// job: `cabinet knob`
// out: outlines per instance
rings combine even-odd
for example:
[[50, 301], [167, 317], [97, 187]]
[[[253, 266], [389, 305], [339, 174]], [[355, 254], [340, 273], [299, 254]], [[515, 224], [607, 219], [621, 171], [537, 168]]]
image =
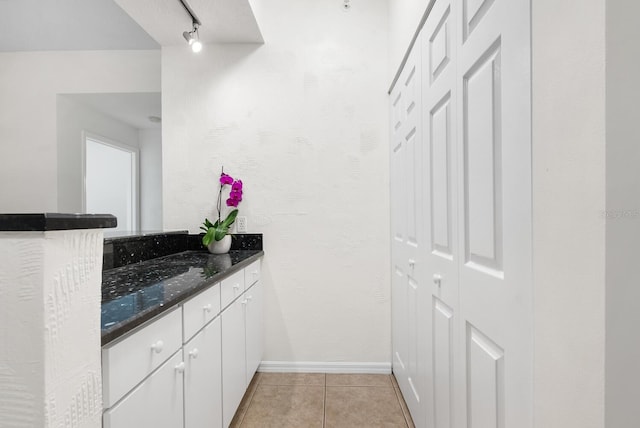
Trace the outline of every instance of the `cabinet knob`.
[[235, 284], [234, 286], [233, 284], [233, 289], [235, 290], [239, 290], [240, 286], [239, 284]]
[[246, 305], [248, 301], [246, 298], [242, 300], [241, 303], [242, 305]]
[[206, 312], [211, 312], [212, 308], [212, 305], [210, 304], [208, 304], [204, 306], [203, 309]]
[[246, 300], [249, 301], [253, 300], [252, 299], [252, 295], [248, 295], [247, 297], [246, 295]]
[[185, 364], [184, 362], [180, 362], [179, 364], [175, 366], [175, 368], [176, 372], [181, 373], [183, 373], [185, 369]]
[[410, 267], [414, 267], [416, 263], [417, 262], [413, 259], [409, 259], [408, 262]]
[[433, 277], [433, 282], [439, 287], [441, 286], [442, 278], [443, 277], [439, 274], [434, 274]]
[[197, 350], [199, 349], [195, 348], [188, 353], [188, 354], [191, 358], [196, 359], [198, 356], [199, 351]]
[[158, 340], [158, 341], [152, 344], [151, 346], [151, 350], [152, 350], [156, 353], [161, 353], [163, 350], [164, 344], [162, 340]]

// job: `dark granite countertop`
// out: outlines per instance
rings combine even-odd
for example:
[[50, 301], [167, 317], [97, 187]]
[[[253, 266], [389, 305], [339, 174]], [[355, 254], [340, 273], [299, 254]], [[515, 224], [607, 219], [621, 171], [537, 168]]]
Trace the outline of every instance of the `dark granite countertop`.
[[26, 213], [24, 214], [0, 214], [0, 231], [46, 231], [63, 230], [86, 229], [113, 228], [117, 226], [117, 220], [115, 216], [108, 214], [77, 214], [55, 213]]
[[103, 346], [109, 343], [166, 310], [177, 305], [202, 290], [250, 264], [265, 254], [262, 250], [232, 250], [226, 255], [213, 255], [203, 251], [185, 251], [103, 271], [102, 290], [102, 306], [101, 325]]

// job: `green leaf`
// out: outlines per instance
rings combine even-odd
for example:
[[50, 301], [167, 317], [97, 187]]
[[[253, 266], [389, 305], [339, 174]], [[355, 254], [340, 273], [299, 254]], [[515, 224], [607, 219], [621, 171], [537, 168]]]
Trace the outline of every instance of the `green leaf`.
[[213, 230], [215, 230], [214, 237], [215, 240], [218, 241], [222, 240], [227, 233], [229, 228], [228, 227], [223, 225], [219, 225], [218, 227]]
[[204, 236], [203, 235], [202, 242], [204, 246], [208, 246], [213, 240], [215, 232], [215, 229], [213, 228], [208, 228], [208, 229], [205, 235]]
[[234, 209], [234, 210], [230, 212], [226, 219], [223, 221], [222, 225], [228, 228], [228, 227], [232, 225], [238, 214], [239, 209]]

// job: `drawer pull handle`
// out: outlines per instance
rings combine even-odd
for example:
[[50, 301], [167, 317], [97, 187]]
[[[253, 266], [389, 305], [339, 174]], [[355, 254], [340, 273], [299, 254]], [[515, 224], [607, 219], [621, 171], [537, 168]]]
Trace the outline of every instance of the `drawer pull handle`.
[[234, 286], [233, 284], [233, 289], [235, 290], [239, 290], [240, 286], [239, 284], [235, 284]]
[[159, 354], [160, 353], [163, 351], [164, 344], [162, 340], [158, 340], [157, 342], [151, 345], [151, 348], [154, 352]]
[[439, 274], [434, 274], [433, 277], [433, 282], [439, 287], [441, 286], [442, 278], [443, 277]]
[[190, 351], [188, 355], [192, 358], [195, 359], [199, 356], [198, 355], [199, 352], [197, 348], [195, 348], [191, 351]]
[[175, 370], [179, 373], [183, 373], [185, 369], [185, 364], [184, 362], [180, 362], [179, 364], [175, 366]]
[[252, 295], [248, 295], [247, 297], [246, 295], [246, 300], [249, 301], [253, 300], [252, 299]]
[[242, 300], [241, 303], [242, 305], [246, 305], [248, 301], [246, 298]]
[[256, 277], [258, 276], [258, 271], [256, 270], [255, 269], [252, 273], [253, 276]]
[[409, 259], [408, 262], [410, 267], [414, 267], [416, 263], [417, 262], [413, 259]]
[[204, 306], [203, 309], [206, 312], [211, 312], [212, 308], [212, 305], [210, 304], [208, 304]]

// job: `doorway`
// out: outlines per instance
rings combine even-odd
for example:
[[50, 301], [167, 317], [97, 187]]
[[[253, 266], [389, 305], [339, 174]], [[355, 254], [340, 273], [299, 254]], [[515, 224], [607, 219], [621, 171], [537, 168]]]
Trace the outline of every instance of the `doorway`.
[[84, 213], [114, 214], [117, 218], [118, 224], [114, 231], [133, 231], [138, 230], [139, 217], [138, 178], [138, 162], [139, 156], [138, 149], [96, 135], [84, 134], [84, 175], [85, 179], [84, 194]]

